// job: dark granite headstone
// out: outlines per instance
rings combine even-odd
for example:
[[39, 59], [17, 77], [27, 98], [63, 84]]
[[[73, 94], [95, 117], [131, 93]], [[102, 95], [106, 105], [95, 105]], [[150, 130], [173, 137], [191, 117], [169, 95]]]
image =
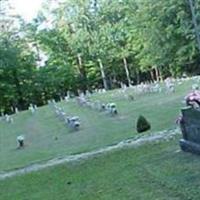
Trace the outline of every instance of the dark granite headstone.
[[200, 154], [200, 110], [195, 109], [191, 107], [187, 107], [182, 109], [182, 118], [180, 124], [181, 129], [183, 137], [184, 138], [180, 140], [180, 146], [183, 151], [186, 151], [198, 154]]

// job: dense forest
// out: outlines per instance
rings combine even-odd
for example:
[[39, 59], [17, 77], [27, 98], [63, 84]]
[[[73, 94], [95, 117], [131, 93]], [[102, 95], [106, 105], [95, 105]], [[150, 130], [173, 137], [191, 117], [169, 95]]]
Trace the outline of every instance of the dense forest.
[[26, 109], [30, 103], [36, 104], [40, 106], [46, 104], [48, 100], [53, 98], [58, 100], [70, 93], [76, 95], [80, 92], [92, 91], [96, 88], [105, 88], [106, 90], [120, 87], [122, 83], [128, 86], [137, 84], [146, 81], [160, 81], [169, 76], [176, 77], [180, 77], [184, 73], [191, 75], [200, 73], [199, 63], [200, 59], [200, 37], [199, 33], [200, 19], [200, 0], [79, 0], [61, 0], [63, 1], [49, 0], [45, 1], [42, 8], [35, 19], [31, 23], [27, 23], [18, 16], [9, 15], [9, 2], [6, 0], [0, 0], [0, 112], [12, 112], [13, 108], [17, 107], [21, 110]]

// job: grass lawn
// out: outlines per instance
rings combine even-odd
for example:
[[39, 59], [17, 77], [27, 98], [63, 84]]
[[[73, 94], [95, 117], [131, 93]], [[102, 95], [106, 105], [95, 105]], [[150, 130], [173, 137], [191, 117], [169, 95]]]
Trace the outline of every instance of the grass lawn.
[[[71, 101], [67, 103], [64, 102], [60, 103], [63, 107], [67, 114], [72, 115], [70, 114], [79, 115], [81, 122], [81, 130], [77, 132], [71, 132], [56, 116], [53, 110], [48, 106], [41, 107], [33, 116], [29, 111], [22, 112], [14, 116], [14, 124], [8, 124], [0, 120], [0, 171], [12, 169], [27, 165], [31, 163], [49, 159], [55, 157], [89, 151], [112, 144], [131, 137], [137, 134], [135, 128], [136, 119], [141, 114], [145, 116], [151, 123], [152, 128], [150, 132], [154, 132], [174, 127], [175, 126], [174, 122], [179, 112], [182, 105], [181, 101], [190, 89], [193, 81], [188, 81], [177, 87], [175, 94], [158, 93], [160, 94], [148, 94], [142, 95], [134, 94], [135, 101], [130, 101], [123, 98], [119, 94], [119, 90], [110, 91], [105, 94], [96, 94], [91, 97], [93, 100], [98, 99], [104, 102], [116, 102], [119, 112], [119, 116], [115, 117], [106, 116], [106, 114], [91, 110], [83, 107], [79, 107], [75, 102]], [[22, 133], [25, 137], [26, 148], [22, 150], [16, 150], [16, 137]], [[54, 140], [56, 135], [59, 140]]]
[[67, 164], [28, 174], [8, 179], [0, 182], [0, 200], [56, 200], [108, 200], [112, 199], [117, 200], [188, 200], [196, 200], [200, 199], [200, 161], [199, 156], [181, 152], [178, 143], [178, 138], [168, 142], [164, 142], [145, 145], [139, 148], [135, 148], [119, 150], [114, 152], [84, 161]]

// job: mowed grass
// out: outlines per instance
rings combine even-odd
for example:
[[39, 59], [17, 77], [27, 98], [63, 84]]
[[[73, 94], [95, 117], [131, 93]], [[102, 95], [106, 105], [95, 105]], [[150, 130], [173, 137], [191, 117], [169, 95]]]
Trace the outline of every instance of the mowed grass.
[[[100, 99], [103, 102], [114, 102], [117, 104], [119, 115], [116, 117], [107, 116], [105, 113], [78, 106], [73, 100], [68, 103], [64, 102], [58, 104], [63, 107], [67, 114], [79, 116], [81, 121], [81, 130], [77, 132], [71, 132], [62, 121], [57, 118], [52, 108], [48, 106], [41, 107], [33, 116], [29, 111], [22, 112], [14, 116], [14, 124], [8, 124], [4, 122], [0, 122], [0, 171], [8, 170], [28, 165], [32, 163], [41, 161], [56, 157], [83, 152], [89, 151], [109, 145], [134, 136], [137, 134], [135, 127], [137, 118], [141, 113], [150, 121], [152, 129], [147, 134], [165, 129], [173, 128], [175, 125], [175, 120], [179, 113], [181, 107], [183, 98], [191, 88], [193, 81], [183, 82], [182, 86], [177, 86], [175, 94], [166, 94], [165, 92], [154, 94], [149, 94], [139, 95], [132, 92], [135, 98], [135, 101], [130, 101], [124, 98], [122, 94], [119, 93], [119, 90], [110, 91], [105, 94], [95, 94], [90, 98], [94, 100]], [[21, 134], [25, 136], [25, 141], [26, 147], [22, 150], [17, 150], [16, 137]], [[54, 140], [56, 136], [58, 139]]]
[[138, 148], [132, 148], [114, 151], [98, 157], [83, 161], [66, 164], [40, 171], [0, 181], [0, 200], [51, 200], [112, 200], [163, 200], [198, 200], [200, 197], [200, 161], [199, 156], [194, 155], [180, 151], [178, 143], [179, 137], [168, 142], [164, 142], [145, 145]]

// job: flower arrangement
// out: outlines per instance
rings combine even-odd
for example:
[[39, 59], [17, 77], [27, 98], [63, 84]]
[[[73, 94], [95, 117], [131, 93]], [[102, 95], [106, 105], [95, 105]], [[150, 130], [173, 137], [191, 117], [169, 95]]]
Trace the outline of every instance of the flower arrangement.
[[[190, 106], [195, 109], [200, 110], [200, 90], [196, 90], [191, 92], [185, 97], [185, 99], [186, 105], [189, 106]], [[180, 124], [182, 121], [182, 114], [180, 114], [176, 120], [176, 124]]]
[[200, 108], [200, 91], [198, 90], [194, 90], [196, 91], [191, 92], [185, 97], [186, 105], [188, 106], [192, 106], [194, 108]]

